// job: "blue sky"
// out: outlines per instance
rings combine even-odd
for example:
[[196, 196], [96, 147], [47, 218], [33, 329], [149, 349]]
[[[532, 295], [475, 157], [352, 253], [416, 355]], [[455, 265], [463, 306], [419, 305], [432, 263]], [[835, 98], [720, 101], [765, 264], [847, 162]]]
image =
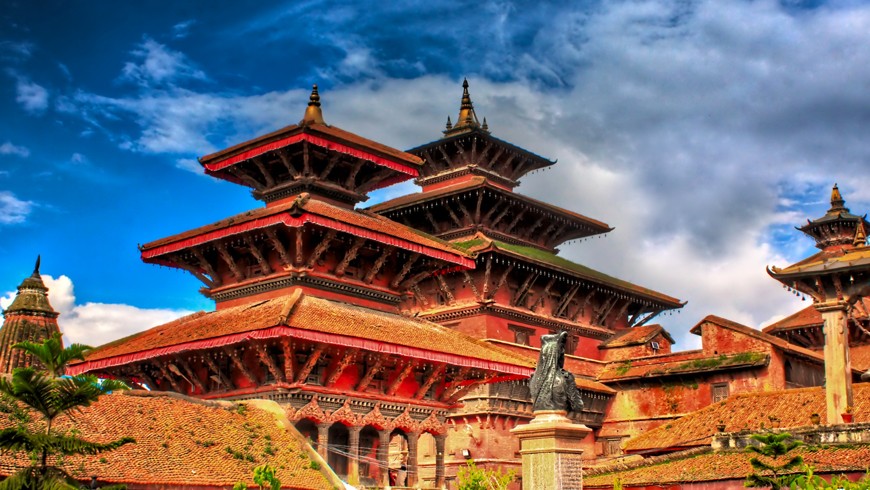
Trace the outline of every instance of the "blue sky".
[[[766, 264], [783, 266], [810, 254], [813, 245], [792, 227], [824, 213], [831, 185], [837, 181], [854, 213], [870, 211], [870, 144], [870, 6], [863, 2], [637, 0], [600, 2], [393, 2], [381, 9], [350, 2], [47, 2], [4, 2], [0, 23], [0, 296], [7, 301], [40, 252], [64, 330], [75, 340], [97, 344], [212, 304], [197, 292], [200, 283], [185, 273], [141, 263], [135, 246], [258, 206], [244, 188], [201, 176], [194, 158], [299, 120], [312, 82], [320, 85], [327, 122], [402, 149], [437, 139], [447, 115], [456, 116], [463, 77], [468, 77], [476, 107], [497, 136], [559, 161], [552, 169], [525, 178], [519, 191], [608, 222], [617, 228], [605, 238], [562, 247], [565, 257], [689, 301], [684, 313], [660, 319], [687, 349], [698, 341], [685, 332], [706, 314], [714, 313], [756, 326], [806, 305], [783, 291], [763, 272]], [[376, 193], [367, 204], [414, 189], [406, 184]]]

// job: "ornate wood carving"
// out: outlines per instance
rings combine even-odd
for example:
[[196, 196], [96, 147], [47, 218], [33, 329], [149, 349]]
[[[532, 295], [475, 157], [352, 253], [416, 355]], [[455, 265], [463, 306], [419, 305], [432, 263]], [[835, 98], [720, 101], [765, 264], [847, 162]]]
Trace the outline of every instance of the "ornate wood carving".
[[333, 274], [339, 277], [343, 276], [347, 268], [350, 264], [357, 256], [360, 250], [367, 240], [364, 238], [356, 238], [350, 248], [346, 252], [341, 262], [336, 267]]
[[265, 232], [271, 243], [273, 247], [278, 253], [281, 260], [284, 265], [288, 267], [292, 265], [292, 261], [286, 249], [281, 241], [277, 235], [277, 231], [273, 228], [267, 228]]
[[259, 191], [265, 189], [264, 184], [260, 182], [238, 166], [232, 166], [227, 169], [229, 173], [241, 181], [246, 183], [252, 187]]
[[489, 283], [491, 274], [492, 266], [492, 256], [490, 253], [487, 258], [484, 275], [483, 288], [482, 294], [484, 302], [489, 299], [489, 289], [490, 291]]
[[473, 293], [476, 301], [482, 301], [483, 299], [478, 290], [471, 275], [466, 269], [462, 271], [464, 278], [463, 282], [467, 284]]
[[380, 255], [372, 265], [367, 272], [364, 278], [364, 283], [371, 284], [377, 274], [382, 268], [389, 257], [392, 254], [393, 250], [392, 248], [385, 248]]
[[307, 141], [303, 141], [303, 167], [302, 176], [309, 176], [311, 172], [310, 163], [310, 146]]
[[495, 229], [497, 226], [512, 208], [511, 203], [507, 203], [509, 204], [494, 218], [489, 226], [490, 228]]
[[510, 204], [505, 200], [496, 200], [492, 206], [486, 213], [480, 221], [482, 224], [491, 228], [490, 224], [492, 216], [500, 209], [502, 205], [509, 208]]
[[431, 212], [427, 210], [425, 213], [425, 215], [428, 220], [432, 226], [433, 232], [434, 233], [438, 233], [442, 230], [438, 223], [435, 219]]
[[259, 157], [255, 157], [251, 159], [255, 165], [262, 175], [268, 187], [271, 187], [275, 185], [275, 181], [270, 172], [266, 168], [261, 158]]
[[429, 302], [426, 295], [424, 295], [417, 284], [413, 284], [410, 288], [414, 296], [418, 302], [422, 307], [424, 309], [428, 308]]
[[610, 327], [620, 318], [625, 314], [628, 308], [632, 303], [631, 299], [626, 299], [611, 321], [607, 323], [608, 324], [604, 326]]
[[552, 313], [552, 316], [557, 318], [562, 316], [568, 306], [580, 287], [580, 284], [575, 284], [569, 289], [561, 299]]
[[316, 262], [329, 247], [338, 233], [334, 230], [330, 230], [321, 240], [309, 256], [306, 266], [308, 268], [313, 268]]
[[309, 355], [306, 362], [297, 375], [296, 381], [299, 383], [304, 383], [311, 372], [319, 360], [325, 349], [325, 345], [319, 344], [314, 349]]
[[423, 280], [431, 276], [432, 272], [427, 270], [426, 271], [422, 271], [416, 274], [408, 279], [400, 285], [404, 289], [408, 289], [413, 287]]
[[481, 218], [482, 206], [484, 195], [484, 191], [480, 190], [477, 195], [477, 199], [475, 207], [475, 211], [473, 221], [475, 223], [481, 223]]
[[203, 356], [204, 361], [208, 367], [214, 374], [213, 376], [217, 376], [217, 381], [223, 386], [225, 390], [231, 390], [235, 387], [232, 382], [219, 368], [214, 361], [208, 354]]
[[419, 253], [413, 253], [405, 262], [399, 272], [393, 279], [390, 284], [391, 288], [396, 289], [405, 277], [410, 271], [413, 266], [419, 257]]
[[502, 287], [506, 284], [508, 277], [510, 273], [514, 268], [514, 264], [509, 264], [505, 269], [495, 287], [489, 296], [489, 299], [492, 299]]
[[543, 224], [546, 216], [542, 215], [526, 230], [525, 235], [532, 239], [535, 231]]
[[325, 381], [323, 386], [332, 387], [346, 369], [346, 368], [356, 361], [359, 350], [357, 349], [351, 349], [344, 352], [341, 358], [337, 361], [336, 365]]
[[349, 174], [345, 182], [344, 186], [347, 188], [352, 189], [356, 187], [356, 177], [359, 172], [365, 164], [364, 162], [360, 161], [355, 165], [354, 165]]
[[262, 343], [258, 343], [253, 346], [262, 364], [266, 366], [269, 371], [275, 379], [281, 382], [285, 382], [286, 380], [283, 372], [269, 353], [266, 345]]
[[442, 274], [435, 277], [441, 291], [447, 300], [448, 305], [452, 305], [455, 303], [455, 299]]
[[449, 216], [454, 223], [457, 227], [461, 227], [465, 224], [461, 221], [450, 206], [449, 202], [445, 199], [440, 202], [441, 207], [447, 211]]
[[298, 266], [302, 264], [303, 260], [304, 243], [303, 230], [302, 226], [294, 229], [295, 247], [294, 253], [295, 253], [294, 259], [294, 263]]
[[211, 278], [211, 282], [216, 286], [221, 284], [222, 282], [220, 277], [210, 262], [206, 259], [204, 255], [198, 247], [194, 247], [190, 249], [192, 253], [197, 260], [200, 266], [206, 273]]
[[436, 381], [438, 381], [446, 369], [446, 364], [441, 363], [436, 366], [425, 380], [418, 390], [413, 398], [419, 400], [423, 398], [428, 391], [429, 391]]
[[296, 180], [299, 176], [299, 173], [293, 164], [290, 157], [289, 153], [286, 151], [278, 151], [277, 154], [279, 158], [292, 177]]
[[586, 309], [591, 303], [592, 300], [596, 293], [595, 289], [590, 289], [577, 313], [574, 318], [575, 321], [580, 316], [584, 314]]
[[255, 243], [253, 238], [249, 235], [245, 235], [245, 241], [251, 253], [257, 261], [264, 274], [268, 274], [272, 273], [272, 269], [268, 262], [260, 250]]
[[224, 261], [230, 269], [235, 279], [239, 281], [243, 280], [245, 277], [236, 262], [227, 248], [225, 243], [221, 242], [217, 242], [215, 246], [219, 254]]
[[464, 219], [464, 225], [471, 225], [474, 221], [472, 215], [461, 201], [461, 200], [457, 199], [456, 202], [457, 206], [462, 214]]
[[453, 159], [449, 156], [445, 149], [444, 145], [440, 145], [439, 144], [438, 149], [441, 153], [448, 166], [447, 168], [451, 168], [455, 167]]
[[356, 387], [356, 391], [361, 392], [366, 390], [371, 383], [375, 375], [379, 373], [383, 366], [386, 356], [382, 354], [372, 354], [367, 358], [370, 363], [373, 359], [373, 364], [369, 365], [364, 375], [357, 385]]
[[230, 359], [239, 371], [253, 384], [258, 385], [259, 381], [247, 367], [239, 354], [238, 350], [230, 347], [223, 347], [223, 351]]
[[180, 268], [189, 272], [202, 282], [209, 288], [213, 287], [217, 284], [204, 274], [202, 272], [199, 266], [188, 264], [185, 260], [180, 257], [180, 254], [173, 254], [168, 258]]
[[487, 163], [488, 163], [487, 167], [492, 171], [498, 163], [506, 148], [500, 145], [495, 153], [492, 157], [488, 159]]
[[615, 304], [618, 299], [614, 296], [609, 296], [605, 301], [598, 312], [597, 316], [593, 320], [593, 324], [601, 325], [604, 320], [611, 311]]
[[412, 371], [417, 367], [418, 361], [412, 359], [404, 360], [404, 364], [399, 372], [389, 385], [386, 391], [386, 396], [394, 396], [401, 385]]
[[283, 363], [284, 371], [284, 377], [285, 381], [290, 382], [294, 380], [294, 357], [290, 340], [287, 338], [282, 338], [281, 341], [282, 352], [284, 364]]
[[513, 161], [517, 156], [516, 154], [512, 154], [502, 162], [498, 167], [498, 169], [492, 169], [498, 173], [505, 176], [510, 175], [506, 171], [508, 170]]
[[166, 367], [165, 362], [155, 362], [155, 365], [164, 379], [168, 380], [174, 391], [184, 394], [185, 393]]
[[524, 300], [527, 293], [534, 283], [538, 276], [538, 273], [529, 273], [527, 277], [518, 290], [511, 301], [511, 304], [515, 306], [520, 306], [522, 301]]
[[197, 375], [193, 370], [188, 363], [183, 357], [179, 356], [175, 356], [175, 364], [183, 370], [185, 375], [194, 387], [198, 389], [200, 393], [204, 393], [207, 391]]
[[328, 177], [329, 174], [335, 166], [339, 161], [341, 157], [341, 153], [335, 153], [329, 160], [327, 164], [319, 176], [319, 179], [324, 180]]
[[137, 365], [132, 369], [132, 373], [142, 381], [148, 385], [151, 390], [158, 390], [159, 386], [153, 378], [142, 369], [141, 365]]
[[526, 209], [522, 209], [504, 230], [503, 232], [507, 234], [511, 233], [518, 223], [522, 220], [526, 213]]

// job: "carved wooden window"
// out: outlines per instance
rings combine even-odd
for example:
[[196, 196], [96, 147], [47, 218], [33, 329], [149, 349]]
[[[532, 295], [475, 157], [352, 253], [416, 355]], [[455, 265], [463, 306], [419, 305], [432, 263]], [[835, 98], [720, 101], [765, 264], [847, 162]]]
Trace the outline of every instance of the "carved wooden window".
[[569, 335], [566, 341], [566, 345], [565, 350], [566, 354], [573, 355], [576, 351], [579, 344], [579, 337], [575, 335]]
[[514, 342], [518, 344], [523, 345], [530, 346], [530, 341], [534, 334], [534, 330], [528, 328], [515, 325], [509, 325], [509, 329], [514, 333]]
[[712, 384], [712, 402], [715, 403], [727, 399], [729, 395], [729, 388], [727, 383]]
[[604, 440], [604, 456], [616, 456], [622, 454], [621, 445], [621, 438], [612, 438]]

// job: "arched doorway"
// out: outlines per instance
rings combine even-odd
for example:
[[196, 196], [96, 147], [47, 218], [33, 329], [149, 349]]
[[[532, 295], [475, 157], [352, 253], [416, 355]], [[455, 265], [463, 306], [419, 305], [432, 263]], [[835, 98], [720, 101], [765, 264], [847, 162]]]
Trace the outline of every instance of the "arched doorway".
[[360, 459], [359, 468], [360, 484], [364, 486], [378, 486], [380, 482], [381, 469], [379, 465], [378, 456], [378, 449], [380, 445], [380, 437], [378, 429], [372, 426], [368, 425], [361, 429], [359, 439], [359, 453]]
[[309, 419], [302, 419], [295, 423], [295, 428], [299, 431], [301, 435], [307, 439], [309, 443], [316, 452], [317, 448], [318, 432], [316, 423]]
[[407, 481], [408, 459], [408, 439], [406, 433], [400, 429], [395, 429], [390, 435], [387, 457], [389, 473], [389, 481], [392, 486], [406, 486]]
[[334, 470], [337, 475], [346, 480], [348, 475], [348, 455], [350, 454], [349, 441], [349, 432], [347, 428], [344, 424], [337, 422], [330, 427], [328, 431], [327, 456], [327, 464]]
[[422, 483], [422, 486], [428, 488], [436, 488], [436, 467], [438, 463], [436, 441], [434, 435], [428, 432], [424, 432], [419, 435], [417, 450], [417, 463], [416, 467], [418, 472], [417, 479], [418, 483]]

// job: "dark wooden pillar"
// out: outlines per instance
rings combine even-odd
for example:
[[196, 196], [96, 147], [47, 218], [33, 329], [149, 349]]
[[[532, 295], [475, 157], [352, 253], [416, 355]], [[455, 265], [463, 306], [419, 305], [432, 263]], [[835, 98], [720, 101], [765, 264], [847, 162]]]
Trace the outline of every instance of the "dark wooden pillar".
[[326, 461], [328, 457], [328, 434], [331, 423], [325, 422], [321, 422], [317, 424], [318, 435], [317, 433], [317, 450], [321, 457]]
[[418, 451], [417, 451], [420, 432], [415, 431], [407, 432], [408, 452], [407, 463], [406, 467], [407, 473], [406, 482], [405, 486], [409, 487], [413, 487], [416, 485], [418, 477], [418, 462], [417, 457]]
[[360, 446], [359, 442], [360, 434], [362, 427], [358, 426], [348, 427], [349, 437], [349, 453], [348, 482], [352, 485], [358, 486], [360, 482], [359, 469]]
[[383, 489], [389, 485], [389, 467], [388, 454], [390, 439], [390, 429], [383, 429], [379, 431], [379, 445], [377, 453], [378, 464], [380, 471], [380, 484]]
[[445, 460], [445, 450], [446, 434], [439, 434], [434, 436], [435, 442], [435, 451], [436, 455], [435, 464], [435, 487], [438, 489], [444, 488], [445, 482], [445, 468], [444, 464]]

